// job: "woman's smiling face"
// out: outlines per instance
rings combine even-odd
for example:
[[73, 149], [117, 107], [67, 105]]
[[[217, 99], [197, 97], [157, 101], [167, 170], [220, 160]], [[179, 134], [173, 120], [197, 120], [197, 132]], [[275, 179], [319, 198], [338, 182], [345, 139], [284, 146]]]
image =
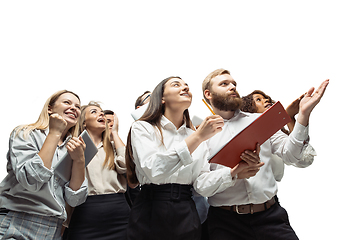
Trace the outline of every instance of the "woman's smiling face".
[[191, 104], [192, 99], [192, 95], [187, 84], [181, 79], [177, 78], [172, 78], [166, 83], [164, 87], [164, 91], [162, 100], [165, 105], [166, 108], [180, 107], [181, 106], [185, 109], [187, 109]]
[[53, 106], [49, 106], [48, 113], [51, 114], [56, 113], [60, 115], [67, 123], [68, 126], [71, 127], [75, 126], [80, 116], [81, 111], [80, 110], [80, 101], [76, 96], [71, 93], [65, 93], [61, 95], [60, 95], [58, 99], [55, 102]]

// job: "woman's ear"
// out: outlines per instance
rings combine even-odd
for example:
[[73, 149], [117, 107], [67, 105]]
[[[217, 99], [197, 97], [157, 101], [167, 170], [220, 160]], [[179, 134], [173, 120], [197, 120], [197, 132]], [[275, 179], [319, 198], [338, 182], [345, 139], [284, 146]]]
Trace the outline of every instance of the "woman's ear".
[[53, 113], [52, 110], [51, 106], [49, 104], [48, 109], [48, 115], [51, 115]]

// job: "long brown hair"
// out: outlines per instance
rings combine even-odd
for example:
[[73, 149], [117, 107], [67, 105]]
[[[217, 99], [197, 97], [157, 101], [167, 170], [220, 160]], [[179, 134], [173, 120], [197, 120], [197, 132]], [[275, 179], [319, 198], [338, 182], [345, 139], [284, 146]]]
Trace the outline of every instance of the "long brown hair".
[[[161, 118], [165, 111], [165, 107], [162, 101], [165, 85], [169, 80], [173, 78], [177, 78], [182, 79], [179, 77], [173, 77], [173, 76], [165, 79], [158, 84], [152, 92], [149, 104], [146, 110], [143, 115], [138, 121], [145, 121], [149, 123], [155, 127], [159, 132], [161, 137], [161, 141], [163, 145], [163, 136], [161, 128]], [[127, 171], [127, 179], [129, 183], [134, 184], [138, 184], [139, 182], [136, 176], [134, 159], [131, 141], [131, 127], [128, 134], [125, 156]], [[190, 118], [188, 109], [186, 109], [183, 114], [185, 123], [187, 128], [193, 128]]]
[[[21, 125], [15, 128], [16, 130], [15, 134], [18, 135], [21, 130], [24, 130], [24, 137], [27, 138], [31, 131], [32, 131], [36, 129], [40, 130], [44, 130], [48, 128], [49, 124], [49, 120], [50, 120], [48, 111], [49, 107], [53, 107], [54, 106], [56, 102], [62, 94], [69, 93], [73, 94], [76, 98], [78, 98], [80, 103], [80, 99], [78, 95], [71, 91], [65, 90], [61, 90], [57, 92], [56, 92], [47, 99], [38, 118], [36, 122], [31, 124]], [[68, 132], [69, 133], [73, 136], [77, 137], [76, 125], [72, 127], [71, 127]]]
[[[111, 170], [115, 170], [115, 164], [114, 160], [115, 156], [114, 155], [114, 151], [110, 138], [110, 133], [107, 122], [106, 123], [106, 127], [104, 132], [103, 130], [102, 137], [103, 147], [106, 153], [105, 158], [103, 165], [104, 167], [106, 166]], [[102, 110], [99, 103], [92, 101], [87, 105], [81, 106], [81, 114], [78, 123], [77, 122], [78, 128], [78, 135], [86, 129], [85, 124], [86, 118], [85, 120], [86, 111], [85, 111], [88, 107], [95, 106], [101, 109]]]

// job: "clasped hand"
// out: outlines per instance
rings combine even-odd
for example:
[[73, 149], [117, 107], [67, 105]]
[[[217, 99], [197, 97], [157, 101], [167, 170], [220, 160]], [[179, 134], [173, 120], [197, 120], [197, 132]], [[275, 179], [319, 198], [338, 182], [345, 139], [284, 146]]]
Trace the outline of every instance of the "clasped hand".
[[247, 150], [241, 154], [240, 159], [243, 160], [239, 162], [235, 167], [231, 169], [231, 174], [233, 178], [236, 174], [238, 179], [240, 179], [249, 178], [255, 176], [262, 166], [264, 166], [264, 162], [260, 162], [259, 152], [260, 154], [260, 146], [258, 143], [255, 151]]

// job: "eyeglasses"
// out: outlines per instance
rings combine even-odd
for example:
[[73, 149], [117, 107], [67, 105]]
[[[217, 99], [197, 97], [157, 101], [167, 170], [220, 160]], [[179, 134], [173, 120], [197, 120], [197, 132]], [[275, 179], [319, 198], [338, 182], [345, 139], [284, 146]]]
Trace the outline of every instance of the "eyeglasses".
[[139, 105], [142, 106], [143, 104], [146, 100], [147, 99], [152, 95], [150, 94], [148, 95], [143, 99]]

